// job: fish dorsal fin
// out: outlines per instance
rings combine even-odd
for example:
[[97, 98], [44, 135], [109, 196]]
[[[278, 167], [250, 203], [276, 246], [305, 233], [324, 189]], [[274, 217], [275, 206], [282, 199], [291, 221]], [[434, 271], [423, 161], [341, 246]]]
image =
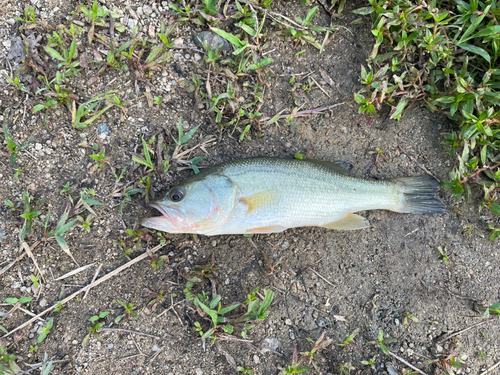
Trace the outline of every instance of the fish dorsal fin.
[[361, 216], [353, 213], [349, 213], [348, 215], [341, 219], [334, 222], [322, 225], [322, 227], [330, 229], [343, 230], [353, 230], [367, 228], [370, 226], [368, 220]]
[[316, 164], [318, 164], [327, 167], [336, 172], [343, 175], [348, 175], [349, 171], [352, 169], [352, 165], [346, 162], [342, 161], [327, 161], [312, 159], [306, 159], [306, 161]]

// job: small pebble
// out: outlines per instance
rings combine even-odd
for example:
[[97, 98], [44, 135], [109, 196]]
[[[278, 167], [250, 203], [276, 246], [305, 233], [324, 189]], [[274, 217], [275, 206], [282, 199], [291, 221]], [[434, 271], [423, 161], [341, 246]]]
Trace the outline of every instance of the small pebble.
[[104, 122], [100, 124], [97, 130], [97, 134], [99, 137], [99, 138], [103, 139], [110, 136], [110, 130], [106, 123], [104, 123]]
[[154, 345], [152, 349], [153, 352], [159, 351], [161, 349], [156, 345]]
[[321, 328], [325, 328], [329, 326], [329, 321], [322, 317], [319, 317], [316, 321], [316, 325]]
[[399, 373], [395, 367], [391, 362], [387, 362], [386, 364], [387, 372], [390, 375], [399, 375]]
[[129, 18], [127, 23], [127, 27], [132, 31], [137, 24], [137, 20], [133, 19], [134, 18]]
[[203, 370], [199, 368], [195, 370], [196, 375], [203, 375]]
[[230, 48], [229, 42], [223, 38], [211, 31], [205, 31], [193, 36], [193, 41], [199, 49], [204, 49], [204, 43], [214, 51], [220, 48], [220, 51], [228, 51]]
[[39, 306], [43, 308], [43, 307], [47, 306], [47, 300], [44, 298], [42, 298], [39, 303]]
[[113, 349], [114, 345], [113, 344], [109, 344], [108, 347], [108, 349], [111, 349], [109, 350]]
[[267, 351], [271, 350], [274, 351], [279, 348], [279, 343], [278, 339], [273, 337], [274, 338], [268, 338], [264, 339], [261, 345], [261, 346], [264, 350], [262, 351]]
[[285, 324], [291, 326], [292, 324], [291, 318], [290, 320], [289, 318], [285, 320]]

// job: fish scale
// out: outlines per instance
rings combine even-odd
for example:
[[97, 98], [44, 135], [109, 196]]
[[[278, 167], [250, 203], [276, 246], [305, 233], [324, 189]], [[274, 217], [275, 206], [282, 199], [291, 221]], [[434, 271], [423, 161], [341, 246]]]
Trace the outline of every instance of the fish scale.
[[271, 190], [276, 192], [276, 200], [274, 204], [253, 212], [243, 218], [246, 223], [260, 227], [279, 225], [285, 228], [314, 225], [320, 226], [340, 219], [348, 213], [369, 209], [388, 209], [396, 205], [399, 201], [399, 193], [396, 185], [385, 181], [373, 181], [358, 179], [340, 174], [330, 167], [307, 160], [280, 159], [262, 158], [245, 160], [241, 165], [236, 162], [229, 162], [221, 166], [218, 172], [229, 177], [234, 183], [238, 185], [245, 196], [251, 196], [262, 191]]

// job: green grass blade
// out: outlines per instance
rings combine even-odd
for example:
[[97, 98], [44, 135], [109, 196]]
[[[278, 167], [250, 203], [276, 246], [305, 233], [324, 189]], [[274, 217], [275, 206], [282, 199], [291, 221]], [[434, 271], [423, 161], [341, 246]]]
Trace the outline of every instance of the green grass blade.
[[77, 221], [77, 219], [76, 219], [72, 221], [68, 223], [67, 223], [58, 229], [55, 233], [56, 235], [60, 235], [72, 228], [73, 226]]
[[88, 120], [80, 124], [80, 126], [85, 127], [86, 127], [89, 125], [104, 113], [112, 107], [113, 107], [113, 105], [109, 105], [100, 111], [95, 115]]
[[[199, 125], [197, 126], [184, 135], [182, 136], [180, 136], [180, 143], [181, 145], [187, 143], [198, 129], [201, 126]], [[182, 129], [182, 124], [181, 127]]]
[[475, 54], [479, 55], [485, 59], [488, 63], [491, 63], [491, 58], [488, 52], [482, 48], [470, 44], [464, 43], [458, 45], [458, 47]]
[[240, 39], [235, 36], [220, 29], [211, 27], [211, 30], [223, 38], [227, 40], [232, 44], [235, 49], [243, 47], [247, 44], [243, 42]]
[[56, 51], [56, 50], [51, 47], [47, 47], [49, 46], [45, 47], [45, 51], [53, 58], [63, 62], [67, 61], [60, 55], [60, 53]]

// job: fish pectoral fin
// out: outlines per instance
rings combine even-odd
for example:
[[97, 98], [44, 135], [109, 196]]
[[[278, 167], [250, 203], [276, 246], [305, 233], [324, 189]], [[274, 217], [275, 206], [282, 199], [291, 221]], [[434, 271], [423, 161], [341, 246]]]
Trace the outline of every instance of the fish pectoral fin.
[[328, 229], [343, 230], [353, 230], [367, 228], [370, 226], [368, 220], [361, 216], [353, 213], [349, 213], [348, 215], [341, 219], [334, 222], [325, 224], [321, 226]]
[[246, 214], [248, 214], [255, 210], [271, 205], [275, 202], [276, 192], [272, 189], [268, 190], [262, 191], [249, 196], [240, 198], [238, 201], [248, 206]]
[[282, 232], [288, 228], [278, 225], [271, 225], [273, 226], [261, 227], [249, 229], [245, 232], [249, 233], [256, 234], [273, 233]]

